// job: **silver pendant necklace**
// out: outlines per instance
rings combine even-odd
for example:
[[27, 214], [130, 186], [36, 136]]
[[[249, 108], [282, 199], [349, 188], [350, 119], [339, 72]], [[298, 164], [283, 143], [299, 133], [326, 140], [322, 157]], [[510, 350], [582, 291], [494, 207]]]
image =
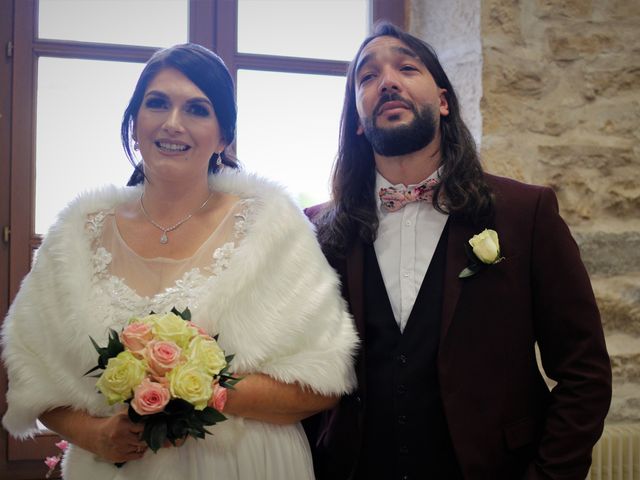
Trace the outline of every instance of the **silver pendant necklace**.
[[146, 210], [144, 206], [143, 201], [144, 192], [142, 192], [139, 201], [141, 209], [144, 215], [149, 222], [155, 227], [162, 231], [162, 235], [160, 237], [160, 244], [167, 244], [169, 240], [167, 233], [175, 230], [192, 218], [194, 214], [195, 214], [204, 208], [212, 197], [213, 193], [214, 192], [210, 192], [210, 194], [201, 206], [194, 210], [185, 217], [173, 225], [169, 227], [164, 227], [160, 225], [152, 219]]

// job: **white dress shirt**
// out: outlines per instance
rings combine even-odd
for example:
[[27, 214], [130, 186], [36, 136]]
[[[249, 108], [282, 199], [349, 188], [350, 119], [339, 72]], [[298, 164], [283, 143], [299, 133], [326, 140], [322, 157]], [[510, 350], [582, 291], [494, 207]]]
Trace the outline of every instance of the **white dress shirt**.
[[[412, 202], [395, 212], [389, 212], [382, 208], [378, 193], [381, 188], [393, 185], [376, 171], [376, 198], [378, 210], [379, 227], [374, 247], [384, 283], [394, 316], [401, 332], [403, 332], [447, 220], [449, 216], [436, 211], [430, 202], [422, 201]], [[428, 178], [438, 178], [438, 170]], [[416, 185], [408, 185], [407, 189]]]

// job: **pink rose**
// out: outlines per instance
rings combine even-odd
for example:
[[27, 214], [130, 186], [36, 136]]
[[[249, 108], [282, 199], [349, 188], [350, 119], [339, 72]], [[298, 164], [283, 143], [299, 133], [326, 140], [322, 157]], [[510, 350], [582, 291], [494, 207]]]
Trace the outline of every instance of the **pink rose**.
[[148, 415], [161, 412], [170, 400], [170, 394], [169, 390], [159, 383], [150, 381], [147, 377], [134, 389], [134, 396], [130, 406], [140, 415]]
[[203, 328], [197, 325], [191, 321], [188, 321], [187, 324], [198, 332], [198, 334], [208, 339], [212, 338]]
[[152, 373], [154, 375], [159, 377], [171, 370], [181, 362], [182, 358], [182, 350], [174, 342], [168, 341], [163, 341], [153, 340], [148, 343], [144, 352], [144, 356], [147, 360], [149, 369]]
[[55, 443], [55, 446], [64, 452], [68, 448], [69, 444], [66, 440], [60, 440], [59, 442]]
[[127, 349], [133, 353], [137, 353], [140, 354], [141, 352], [153, 337], [150, 323], [135, 322], [130, 324], [124, 328], [120, 335], [120, 340]]
[[159, 376], [151, 375], [150, 379], [154, 382], [161, 384], [163, 386], [168, 389], [170, 384], [169, 380], [164, 376]]
[[48, 456], [50, 457], [46, 457], [44, 462], [50, 470], [52, 470], [56, 467], [60, 460], [60, 457], [56, 456]]
[[213, 408], [220, 412], [222, 412], [225, 406], [227, 399], [227, 389], [221, 386], [215, 381], [212, 386], [213, 390], [213, 393], [209, 401], [208, 406]]

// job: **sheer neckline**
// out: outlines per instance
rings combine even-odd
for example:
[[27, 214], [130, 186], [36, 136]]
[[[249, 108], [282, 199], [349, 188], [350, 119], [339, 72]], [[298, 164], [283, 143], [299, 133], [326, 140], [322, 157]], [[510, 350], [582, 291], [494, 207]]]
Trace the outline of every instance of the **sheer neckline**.
[[217, 227], [192, 256], [182, 259], [160, 258], [146, 258], [139, 255], [129, 247], [119, 234], [113, 210], [106, 210], [89, 220], [96, 241], [93, 259], [95, 275], [104, 290], [111, 298], [114, 305], [120, 305], [124, 308], [144, 311], [150, 308], [157, 311], [180, 305], [184, 306], [175, 308], [196, 307], [196, 301], [194, 297], [202, 288], [206, 288], [229, 267], [236, 248], [244, 238], [251, 206], [253, 202], [253, 198], [242, 198], [235, 202]]
[[144, 262], [155, 262], [173, 264], [185, 263], [197, 257], [201, 252], [211, 241], [226, 223], [232, 214], [237, 214], [238, 206], [247, 199], [241, 198], [232, 204], [222, 219], [210, 234], [198, 247], [190, 256], [177, 259], [166, 257], [144, 257], [132, 249], [122, 236], [116, 220], [114, 209], [109, 213], [112, 218], [112, 224], [115, 237], [120, 244], [133, 256], [137, 259]]

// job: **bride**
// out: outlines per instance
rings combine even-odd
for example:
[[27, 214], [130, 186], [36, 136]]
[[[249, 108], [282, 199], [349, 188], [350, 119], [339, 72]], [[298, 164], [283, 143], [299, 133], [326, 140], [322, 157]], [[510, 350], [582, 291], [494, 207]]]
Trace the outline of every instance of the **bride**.
[[[8, 408], [2, 423], [16, 438], [35, 435], [37, 418], [72, 444], [62, 461], [65, 480], [88, 479], [313, 479], [313, 473], [308, 443], [299, 422], [307, 416], [330, 407], [353, 386], [352, 357], [358, 339], [340, 296], [337, 278], [322, 255], [309, 224], [293, 202], [273, 183], [239, 171], [225, 150], [235, 138], [236, 111], [232, 79], [219, 57], [202, 47], [188, 43], [160, 51], [144, 67], [124, 116], [121, 132], [126, 153], [134, 164], [141, 157], [128, 188], [111, 187], [81, 195], [61, 213], [57, 222], [48, 232], [32, 269], [11, 306], [2, 330], [3, 358], [9, 374]], [[155, 455], [140, 438], [142, 426], [131, 421], [121, 406], [110, 407], [96, 390], [94, 378], [82, 376], [97, 360], [89, 336], [104, 345], [110, 328], [120, 331], [131, 316], [190, 308], [193, 321], [212, 335], [219, 334], [219, 344], [229, 354], [235, 354], [232, 367], [244, 377], [229, 394], [224, 413], [230, 419], [211, 428], [213, 434], [200, 441], [189, 437], [181, 446], [161, 448]]]

